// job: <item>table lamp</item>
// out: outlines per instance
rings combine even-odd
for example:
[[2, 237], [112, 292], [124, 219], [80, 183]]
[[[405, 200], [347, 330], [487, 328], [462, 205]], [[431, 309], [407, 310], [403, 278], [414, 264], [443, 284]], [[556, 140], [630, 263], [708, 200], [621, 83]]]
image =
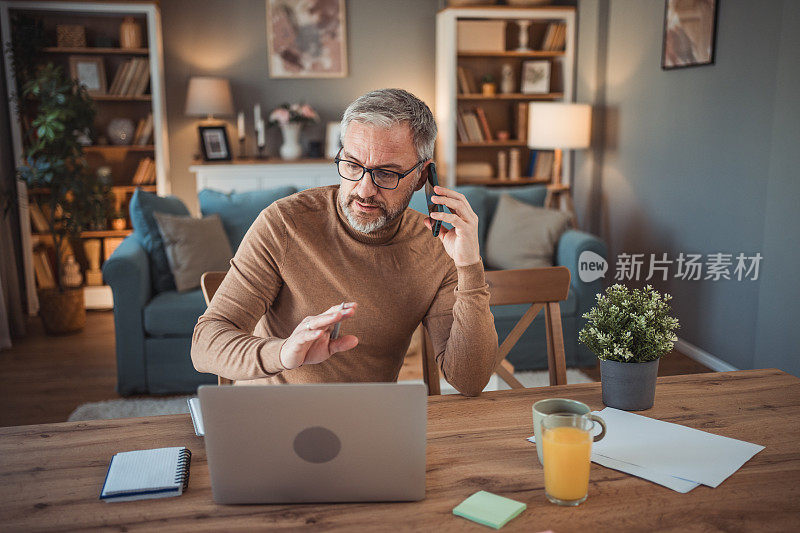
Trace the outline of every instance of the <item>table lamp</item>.
[[214, 115], [227, 116], [234, 114], [231, 90], [229, 81], [225, 78], [211, 77], [192, 77], [189, 82], [185, 110], [185, 114], [189, 116], [198, 116], [205, 117], [209, 120], [213, 120]]
[[205, 161], [226, 160], [231, 160], [231, 150], [228, 142], [227, 129], [224, 123], [217, 125], [213, 124], [214, 115], [223, 116], [233, 115], [234, 112], [230, 84], [228, 79], [216, 77], [192, 77], [189, 82], [185, 110], [185, 115], [192, 116], [206, 117], [206, 125], [200, 124], [198, 128], [199, 141]]
[[552, 102], [529, 104], [528, 131], [527, 146], [532, 149], [554, 149], [554, 159], [552, 179], [553, 185], [562, 185], [562, 150], [588, 148], [590, 145], [591, 107], [587, 104]]

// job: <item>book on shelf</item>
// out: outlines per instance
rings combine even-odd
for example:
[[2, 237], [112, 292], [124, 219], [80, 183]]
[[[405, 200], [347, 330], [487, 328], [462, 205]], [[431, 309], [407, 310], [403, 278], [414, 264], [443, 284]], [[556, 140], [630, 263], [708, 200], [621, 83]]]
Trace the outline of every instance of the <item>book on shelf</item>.
[[146, 162], [147, 158], [143, 158], [139, 160], [138, 164], [131, 181], [132, 185], [140, 185], [143, 178], [143, 172], [146, 166]]
[[515, 148], [509, 150], [508, 171], [508, 178], [512, 180], [519, 180], [521, 176], [521, 149]]
[[524, 142], [527, 140], [528, 118], [528, 104], [525, 102], [519, 102], [517, 108], [517, 118], [516, 122], [517, 128], [517, 132], [516, 137], [518, 141]]
[[113, 80], [108, 90], [108, 95], [115, 95], [119, 94], [119, 89], [121, 85], [122, 80], [126, 74], [126, 70], [130, 67], [130, 62], [126, 61], [126, 62], [117, 67]]
[[55, 288], [56, 285], [52, 267], [48, 255], [44, 249], [40, 247], [33, 251], [33, 265], [37, 284], [40, 289], [48, 289]]
[[128, 65], [125, 71], [119, 87], [115, 94], [120, 95], [124, 95], [128, 94], [134, 75], [139, 63], [139, 58], [135, 58], [128, 61]]
[[553, 170], [554, 152], [541, 150], [542, 151], [537, 151], [534, 178], [550, 178]]
[[492, 141], [493, 138], [484, 109], [481, 107], [476, 107], [475, 112], [480, 123], [482, 133], [485, 141]]
[[538, 151], [534, 150], [531, 150], [526, 173], [526, 177], [536, 177], [535, 167], [536, 163], [536, 158]]
[[150, 80], [150, 67], [148, 59], [140, 59], [139, 68], [134, 78], [134, 81], [128, 94], [135, 96], [140, 96], [144, 94]]
[[139, 120], [134, 136], [133, 145], [144, 146], [149, 144], [152, 137], [153, 129], [153, 118], [152, 113], [149, 113], [147, 117]]
[[136, 129], [133, 138], [133, 145], [139, 145], [139, 140], [140, 140], [145, 123], [146, 119], [139, 119], [137, 123]]
[[546, 28], [539, 48], [543, 51], [549, 50], [549, 46], [552, 41], [552, 35], [555, 28], [554, 23], [549, 23]]
[[37, 203], [31, 202], [29, 205], [29, 211], [32, 224], [37, 233], [45, 233], [49, 232], [49, 227], [47, 219]]
[[474, 111], [463, 112], [463, 120], [466, 127], [467, 134], [470, 142], [483, 142], [484, 140], [480, 125], [477, 117]]
[[156, 169], [154, 160], [151, 158], [148, 164], [148, 171], [146, 176], [146, 180], [145, 184], [152, 185], [156, 183]]
[[469, 137], [467, 133], [466, 127], [464, 123], [463, 117], [461, 112], [457, 112], [457, 126], [458, 140], [461, 142], [469, 142]]
[[558, 37], [554, 46], [554, 50], [561, 51], [565, 49], [566, 39], [566, 24], [562, 23], [559, 30]]
[[143, 184], [148, 185], [154, 184], [156, 180], [155, 179], [155, 164], [153, 159], [148, 157], [147, 166], [146, 170], [144, 175]]
[[132, 185], [146, 185], [155, 183], [155, 165], [153, 159], [149, 157], [146, 157], [140, 160], [132, 180]]
[[541, 46], [541, 50], [546, 51], [558, 51], [563, 50], [566, 38], [566, 24], [562, 23], [549, 23], [545, 31]]
[[478, 92], [475, 84], [474, 77], [471, 70], [462, 66], [457, 66], [458, 84], [459, 89], [462, 94], [473, 94]]

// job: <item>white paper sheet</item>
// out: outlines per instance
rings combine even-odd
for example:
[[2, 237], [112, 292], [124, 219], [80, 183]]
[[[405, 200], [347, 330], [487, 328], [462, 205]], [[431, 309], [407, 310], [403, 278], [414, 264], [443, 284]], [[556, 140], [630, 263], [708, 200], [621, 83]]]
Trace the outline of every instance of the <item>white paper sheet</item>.
[[624, 472], [647, 480], [661, 485], [681, 493], [686, 493], [699, 486], [697, 483], [672, 476], [636, 465], [628, 463], [593, 453], [591, 459], [592, 461], [605, 467]]
[[608, 430], [604, 439], [593, 444], [593, 453], [667, 475], [712, 487], [716, 487], [765, 447], [758, 445], [631, 413], [607, 407], [598, 413], [605, 420]]

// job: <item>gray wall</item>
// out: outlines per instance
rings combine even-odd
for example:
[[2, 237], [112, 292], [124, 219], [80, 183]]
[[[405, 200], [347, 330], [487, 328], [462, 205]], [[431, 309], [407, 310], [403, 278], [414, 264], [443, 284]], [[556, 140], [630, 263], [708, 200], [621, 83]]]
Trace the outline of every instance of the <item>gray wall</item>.
[[[188, 79], [195, 75], [213, 75], [227, 77], [231, 80], [235, 108], [246, 111], [248, 130], [252, 129], [252, 107], [259, 101], [265, 115], [273, 107], [285, 102], [306, 101], [316, 108], [322, 119], [320, 124], [304, 129], [303, 140], [324, 139], [324, 122], [339, 119], [346, 106], [356, 97], [370, 90], [383, 87], [399, 87], [410, 91], [434, 107], [435, 14], [440, 5], [439, 0], [347, 0], [346, 5], [346, 21], [349, 74], [346, 78], [297, 80], [270, 79], [267, 65], [266, 0], [160, 0], [164, 44], [167, 110], [172, 190], [195, 212], [197, 204], [195, 178], [188, 169], [199, 150], [197, 140], [197, 119], [183, 115]], [[280, 144], [280, 132], [269, 128], [267, 138], [268, 151], [274, 156]], [[254, 135], [248, 131], [248, 153], [254, 153]], [[235, 124], [232, 119], [228, 137], [235, 143]]]
[[754, 367], [779, 367], [800, 377], [800, 334], [798, 304], [800, 297], [800, 248], [798, 234], [800, 227], [800, 107], [797, 96], [800, 91], [800, 2], [785, 0], [782, 13], [778, 11], [782, 22], [777, 69], [777, 79], [769, 165], [769, 181], [766, 193], [763, 254], [769, 262], [760, 285]]
[[680, 337], [741, 369], [771, 365], [799, 374], [797, 337], [798, 307], [789, 305], [800, 293], [792, 268], [800, 262], [797, 244], [798, 216], [798, 101], [798, 2], [722, 1], [719, 13], [715, 65], [662, 72], [660, 65], [664, 2], [632, 0], [582, 0], [579, 11], [581, 44], [578, 63], [578, 99], [595, 103], [601, 118], [594, 135], [602, 147], [576, 158], [576, 202], [582, 223], [608, 240], [612, 259], [620, 253], [668, 253], [671, 259], [679, 253], [763, 253], [760, 281], [657, 281], [652, 284], [674, 295], [674, 308], [682, 325]]

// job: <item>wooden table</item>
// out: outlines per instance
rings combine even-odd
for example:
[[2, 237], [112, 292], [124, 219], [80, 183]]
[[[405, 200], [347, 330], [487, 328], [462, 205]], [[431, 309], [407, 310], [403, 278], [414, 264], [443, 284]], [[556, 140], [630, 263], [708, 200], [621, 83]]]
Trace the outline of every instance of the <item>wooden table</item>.
[[[532, 434], [531, 405], [540, 398], [567, 397], [585, 402], [594, 409], [602, 409], [600, 383], [487, 393], [478, 398], [440, 397], [430, 399], [427, 458], [427, 499], [417, 503], [221, 506], [212, 502], [208, 468], [202, 439], [195, 437], [188, 414], [120, 420], [0, 428], [0, 530], [84, 529], [94, 527], [122, 530], [202, 530], [311, 527], [350, 530], [488, 531], [488, 529], [452, 515], [452, 508], [475, 491], [486, 490], [525, 502], [529, 508], [503, 530], [543, 531], [694, 530], [800, 530], [800, 379], [773, 369], [659, 378], [655, 406], [644, 415], [767, 446], [716, 489], [701, 486], [684, 495], [633, 476], [592, 464], [588, 501], [573, 509], [547, 503], [534, 445], [524, 440]], [[189, 489], [182, 497], [111, 504], [97, 500], [110, 457], [119, 450], [187, 445], [193, 452]]]

